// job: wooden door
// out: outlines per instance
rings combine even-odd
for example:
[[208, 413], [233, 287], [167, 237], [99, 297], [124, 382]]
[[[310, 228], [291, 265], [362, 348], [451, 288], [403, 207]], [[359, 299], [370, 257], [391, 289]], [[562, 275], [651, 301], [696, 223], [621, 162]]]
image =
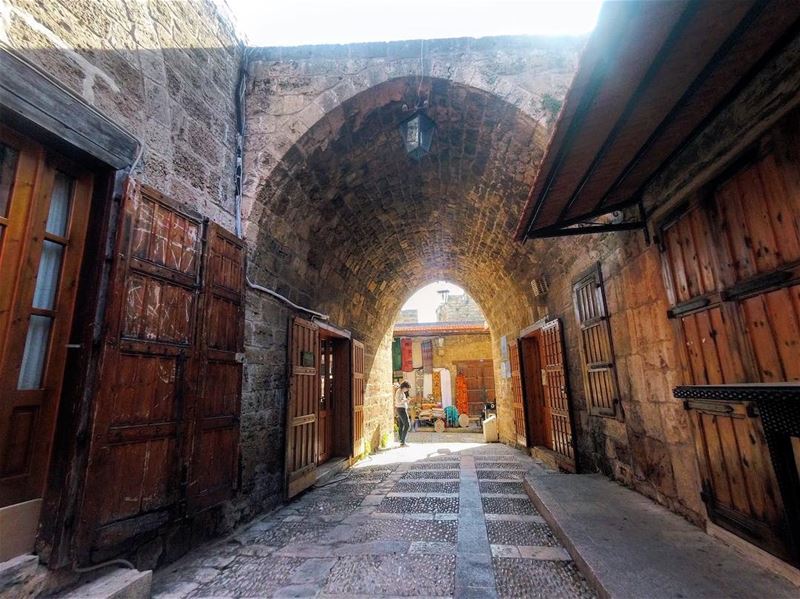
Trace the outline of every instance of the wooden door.
[[214, 223], [209, 223], [206, 234], [202, 290], [197, 324], [198, 336], [193, 378], [196, 385], [192, 393], [190, 381], [188, 393], [187, 417], [192, 424], [193, 445], [183, 448], [184, 454], [191, 450], [189, 479], [187, 491], [190, 511], [197, 511], [217, 504], [231, 497], [237, 485], [239, 460], [239, 417], [243, 374], [245, 249], [243, 241]]
[[[795, 110], [741, 162], [660, 226], [660, 244], [663, 274], [685, 383], [698, 386], [739, 383], [800, 382], [800, 176], [798, 146], [800, 139], [800, 110]], [[703, 487], [701, 494], [711, 520], [766, 550], [786, 559], [792, 553], [789, 529], [798, 526], [795, 513], [780, 504], [781, 490], [770, 455], [778, 456], [789, 448], [768, 445], [755, 406], [740, 403], [688, 401]]]
[[530, 435], [529, 442], [531, 446], [543, 446], [551, 449], [553, 448], [551, 411], [545, 399], [539, 346], [541, 333], [537, 331], [530, 337], [521, 339], [519, 347], [522, 368], [523, 390], [526, 418]]
[[364, 409], [365, 387], [365, 365], [364, 346], [360, 341], [352, 340], [352, 381], [351, 385], [352, 401], [352, 453], [353, 457], [359, 456], [365, 451], [364, 442]]
[[479, 417], [483, 411], [485, 402], [495, 403], [494, 373], [493, 362], [489, 360], [470, 360], [455, 362], [457, 373], [463, 375], [467, 386], [468, 406], [468, 413], [470, 417]]
[[41, 497], [46, 478], [62, 382], [90, 207], [92, 184], [91, 174], [5, 127], [0, 126], [0, 507]]
[[560, 320], [556, 319], [545, 324], [540, 330], [541, 339], [540, 348], [540, 358], [542, 366], [542, 379], [546, 403], [550, 411], [552, 436], [552, 450], [556, 453], [559, 466], [570, 471], [575, 471], [575, 461], [574, 438], [568, 391], [566, 384], [565, 361], [561, 327]]
[[508, 343], [509, 353], [509, 362], [511, 374], [512, 403], [516, 433], [516, 442], [523, 447], [527, 447], [527, 438], [525, 422], [525, 411], [523, 401], [520, 358], [517, 341], [513, 341]]
[[728, 402], [688, 400], [684, 403], [689, 412], [696, 432], [695, 441], [700, 469], [704, 476], [702, 495], [712, 521], [785, 559], [790, 558], [784, 533], [784, 508], [780, 492], [771, 493], [764, 490], [778, 488], [775, 472], [771, 464], [770, 454], [755, 402]]
[[288, 362], [290, 374], [287, 414], [286, 455], [286, 496], [291, 498], [312, 485], [316, 479], [317, 439], [319, 388], [318, 368], [319, 358], [319, 328], [315, 323], [294, 316], [290, 323]]
[[95, 398], [90, 452], [84, 496], [79, 544], [83, 562], [93, 551], [116, 545], [132, 537], [156, 529], [178, 515], [178, 505], [185, 493], [186, 479], [182, 455], [189, 430], [184, 408], [187, 397], [201, 392], [194, 377], [187, 377], [195, 357], [196, 314], [200, 289], [201, 219], [184, 211], [153, 190], [145, 189], [128, 179], [107, 312], [107, 328], [100, 363], [100, 374]]

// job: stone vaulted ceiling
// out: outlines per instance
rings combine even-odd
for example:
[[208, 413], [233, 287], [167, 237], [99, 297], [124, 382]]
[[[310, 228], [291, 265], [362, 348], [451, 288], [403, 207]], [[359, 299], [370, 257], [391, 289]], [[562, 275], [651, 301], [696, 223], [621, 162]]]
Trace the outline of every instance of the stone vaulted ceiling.
[[352, 97], [326, 114], [294, 144], [260, 187], [256, 200], [261, 206], [258, 238], [250, 272], [300, 301], [330, 312], [332, 320], [374, 340], [383, 335], [407, 297], [422, 285], [436, 279], [449, 279], [465, 287], [481, 305], [491, 323], [509, 310], [529, 315], [525, 292], [535, 260], [511, 238], [542, 155], [546, 137], [544, 126], [492, 93], [442, 79], [423, 79], [421, 96], [429, 98], [429, 115], [438, 125], [430, 154], [417, 163], [406, 155], [397, 126], [409, 113], [403, 107], [415, 103], [419, 80], [401, 77], [382, 83]]

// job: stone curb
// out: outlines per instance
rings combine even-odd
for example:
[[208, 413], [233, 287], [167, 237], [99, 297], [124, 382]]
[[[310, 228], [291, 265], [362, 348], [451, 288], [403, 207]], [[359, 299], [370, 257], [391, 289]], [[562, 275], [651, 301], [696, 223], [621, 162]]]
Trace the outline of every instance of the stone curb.
[[[528, 475], [524, 476], [523, 483], [524, 488], [537, 510], [572, 558], [573, 561], [583, 575], [601, 599], [611, 599], [611, 595], [594, 572], [590, 566], [583, 558], [571, 540], [564, 531], [557, 520], [546, 505], [539, 497], [530, 481], [535, 475]], [[558, 476], [571, 476], [569, 475], [555, 475]], [[549, 474], [545, 476], [553, 476], [553, 474]]]

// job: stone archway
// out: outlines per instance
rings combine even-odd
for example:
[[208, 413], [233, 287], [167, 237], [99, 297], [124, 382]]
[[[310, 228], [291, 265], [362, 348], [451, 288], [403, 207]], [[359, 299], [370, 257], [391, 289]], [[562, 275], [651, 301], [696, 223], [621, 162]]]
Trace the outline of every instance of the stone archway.
[[[448, 279], [463, 287], [481, 305], [490, 324], [499, 365], [499, 336], [533, 321], [536, 312], [528, 287], [531, 275], [539, 268], [536, 254], [512, 241], [513, 231], [542, 155], [548, 131], [541, 122], [495, 94], [443, 79], [394, 78], [355, 95], [312, 125], [270, 170], [261, 173], [246, 228], [251, 255], [250, 277], [262, 284], [278, 288], [296, 302], [329, 314], [333, 323], [349, 329], [366, 344], [368, 395], [377, 406], [367, 413], [367, 430], [389, 422], [391, 324], [410, 292], [433, 279]], [[418, 163], [407, 157], [396, 125], [405, 117], [404, 105], [413, 105], [419, 86], [430, 104], [429, 115], [438, 123], [431, 153]], [[498, 411], [505, 411], [506, 382], [498, 377]]]

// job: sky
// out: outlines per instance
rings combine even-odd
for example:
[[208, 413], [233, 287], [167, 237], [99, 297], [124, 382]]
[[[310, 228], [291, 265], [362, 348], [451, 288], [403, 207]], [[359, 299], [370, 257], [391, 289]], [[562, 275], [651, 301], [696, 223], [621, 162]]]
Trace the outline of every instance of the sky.
[[262, 46], [291, 46], [313, 44], [346, 43], [524, 34], [543, 35], [575, 35], [587, 33], [594, 27], [602, 0], [408, 0], [398, 1], [376, 0], [227, 0], [249, 45]]
[[441, 302], [441, 297], [437, 291], [444, 289], [449, 290], [451, 294], [456, 295], [464, 294], [465, 292], [462, 288], [451, 283], [443, 282], [435, 282], [423, 287], [413, 294], [409, 300], [403, 305], [402, 309], [418, 309], [418, 322], [436, 322], [436, 308]]

